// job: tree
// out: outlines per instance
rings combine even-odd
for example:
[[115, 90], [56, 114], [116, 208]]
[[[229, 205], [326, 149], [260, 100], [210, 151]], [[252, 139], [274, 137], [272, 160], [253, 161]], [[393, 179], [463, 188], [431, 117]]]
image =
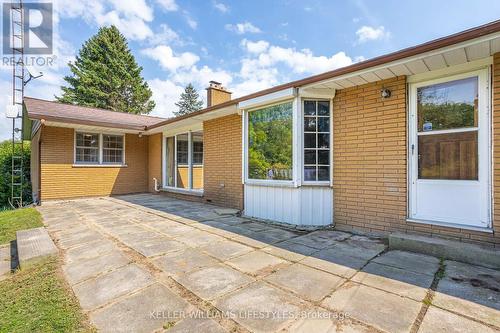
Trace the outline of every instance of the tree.
[[61, 87], [63, 93], [61, 97], [56, 97], [57, 101], [106, 109], [137, 114], [147, 114], [154, 108], [155, 104], [151, 99], [152, 93], [148, 85], [141, 76], [142, 67], [138, 66], [125, 38], [115, 26], [99, 28], [98, 33], [85, 42], [79, 52], [74, 63], [68, 64], [73, 75], [64, 77], [64, 80], [70, 85]]
[[[11, 172], [13, 151], [11, 141], [6, 140], [0, 143], [0, 210], [10, 208], [9, 202], [11, 195]], [[24, 142], [22, 156], [23, 154], [23, 203], [27, 204], [31, 202], [32, 198], [30, 178], [30, 147], [29, 142]], [[16, 155], [20, 155], [20, 150], [16, 151]], [[16, 149], [20, 149], [20, 147], [16, 147]]]
[[190, 82], [186, 87], [183, 93], [181, 93], [180, 100], [175, 105], [180, 109], [173, 113], [177, 116], [188, 114], [200, 110], [203, 106], [203, 101], [201, 101], [198, 93]]

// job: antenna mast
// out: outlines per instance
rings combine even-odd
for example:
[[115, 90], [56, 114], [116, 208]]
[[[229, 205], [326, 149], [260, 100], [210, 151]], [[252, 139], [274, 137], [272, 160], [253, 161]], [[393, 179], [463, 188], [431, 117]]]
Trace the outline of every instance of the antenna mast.
[[24, 63], [24, 13], [22, 0], [16, 2], [12, 2], [10, 11], [11, 25], [11, 42], [13, 67], [12, 76], [12, 97], [13, 109], [18, 111], [12, 118], [12, 155], [11, 178], [11, 194], [10, 203], [13, 208], [18, 208], [23, 206], [23, 169], [24, 165], [23, 160], [24, 151], [23, 142], [23, 113], [24, 83], [25, 70]]

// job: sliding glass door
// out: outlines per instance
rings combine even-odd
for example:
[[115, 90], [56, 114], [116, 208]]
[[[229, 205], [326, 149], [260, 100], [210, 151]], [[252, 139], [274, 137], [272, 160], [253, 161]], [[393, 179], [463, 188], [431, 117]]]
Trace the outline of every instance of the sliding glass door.
[[203, 132], [198, 132], [191, 132], [178, 134], [178, 135], [165, 138], [165, 170], [166, 174], [165, 181], [165, 187], [169, 188], [174, 188], [188, 190], [203, 190]]

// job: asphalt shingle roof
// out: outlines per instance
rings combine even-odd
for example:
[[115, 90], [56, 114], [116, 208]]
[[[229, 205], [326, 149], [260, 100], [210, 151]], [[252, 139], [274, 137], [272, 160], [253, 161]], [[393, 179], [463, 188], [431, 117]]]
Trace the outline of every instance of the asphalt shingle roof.
[[142, 115], [137, 115], [128, 113], [112, 111], [103, 109], [76, 105], [38, 99], [29, 97], [25, 97], [23, 101], [30, 119], [44, 119], [47, 121], [70, 123], [85, 125], [109, 127], [116, 128], [139, 130], [144, 130], [148, 127], [167, 120], [164, 118]]

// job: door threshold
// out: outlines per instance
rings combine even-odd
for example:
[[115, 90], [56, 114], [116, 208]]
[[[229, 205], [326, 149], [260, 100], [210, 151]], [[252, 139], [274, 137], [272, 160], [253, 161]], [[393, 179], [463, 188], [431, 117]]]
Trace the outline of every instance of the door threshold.
[[474, 231], [488, 233], [493, 233], [493, 232], [492, 228], [488, 227], [478, 227], [459, 224], [453, 223], [443, 222], [439, 221], [427, 220], [411, 218], [406, 218], [406, 222], [416, 223], [446, 227], [461, 229]]

